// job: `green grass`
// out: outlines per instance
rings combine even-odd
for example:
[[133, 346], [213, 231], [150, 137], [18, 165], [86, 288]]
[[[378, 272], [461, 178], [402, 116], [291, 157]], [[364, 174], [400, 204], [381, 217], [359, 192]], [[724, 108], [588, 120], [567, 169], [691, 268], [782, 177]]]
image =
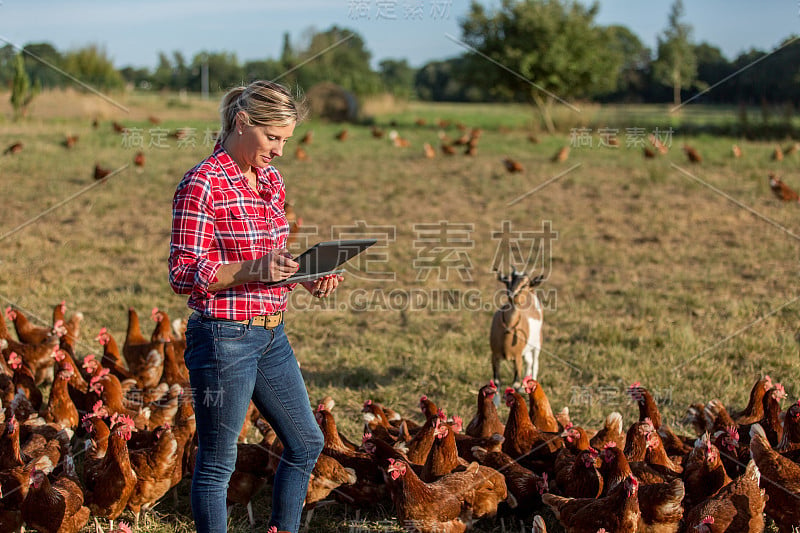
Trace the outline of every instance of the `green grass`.
[[[553, 242], [545, 289], [549, 293], [540, 376], [554, 409], [568, 406], [574, 422], [597, 429], [608, 412], [619, 409], [628, 425], [638, 413], [623, 391], [636, 380], [660, 395], [664, 420], [686, 433], [680, 422], [689, 403], [718, 397], [731, 406], [744, 406], [751, 384], [764, 373], [783, 383], [792, 401], [798, 398], [797, 290], [799, 206], [779, 203], [768, 189], [766, 172], [778, 171], [792, 187], [800, 188], [800, 153], [779, 163], [769, 160], [775, 142], [709, 135], [687, 136], [695, 107], [684, 107], [678, 124], [661, 108], [584, 107], [587, 118], [573, 119], [558, 137], [540, 134], [540, 144], [528, 142], [533, 112], [522, 106], [413, 104], [399, 112], [374, 115], [373, 123], [409, 138], [412, 148], [396, 149], [386, 138], [374, 140], [366, 126], [350, 126], [350, 139], [343, 143], [333, 139], [342, 126], [314, 121], [297, 126], [295, 139], [314, 129], [309, 162], [295, 160], [293, 139], [276, 165], [286, 178], [287, 194], [310, 232], [304, 245], [336, 237], [341, 230], [379, 234], [380, 244], [371, 257], [371, 271], [392, 274], [390, 281], [350, 273], [327, 307], [296, 294], [286, 324], [313, 402], [331, 394], [340, 430], [356, 441], [361, 431], [360, 407], [367, 398], [382, 402], [418, 420], [416, 404], [422, 393], [467, 421], [474, 413], [476, 392], [491, 376], [487, 333], [501, 286], [491, 268], [500, 241], [493, 237], [507, 220], [514, 231], [535, 232], [548, 220], [559, 237]], [[0, 301], [23, 308], [36, 321], [46, 324], [53, 304], [63, 299], [86, 317], [78, 356], [99, 351], [93, 335], [104, 325], [121, 341], [129, 305], [144, 313], [156, 305], [176, 317], [187, 315], [184, 298], [173, 294], [166, 281], [171, 198], [180, 176], [208, 153], [211, 146], [181, 147], [170, 137], [165, 148], [150, 147], [150, 114], [163, 118], [158, 128], [194, 127], [199, 132], [217, 128], [216, 103], [190, 99], [178, 107], [161, 98], [121, 95], [130, 113], [93, 101], [91, 96], [70, 95], [64, 115], [42, 95], [27, 122], [0, 122], [0, 139], [26, 143], [20, 155], [0, 157], [1, 236], [37, 217], [35, 221], [0, 240]], [[336, 505], [315, 512], [308, 531], [352, 531], [361, 517], [366, 531], [391, 531], [389, 509], [367, 515]], [[423, 158], [422, 142], [439, 146], [438, 131], [457, 137], [456, 122], [484, 129], [476, 157]], [[91, 176], [95, 162], [116, 169], [129, 165], [135, 151], [110, 129], [111, 118], [143, 131], [147, 164], [140, 172], [129, 166], [99, 186]], [[654, 160], [644, 160], [639, 147], [625, 144], [630, 128], [665, 128], [674, 125], [671, 152]], [[144, 532], [192, 531], [184, 481], [176, 509], [169, 497], [156, 508], [168, 525], [148, 521]], [[443, 246], [452, 257], [429, 255], [421, 239], [441, 221], [467, 244]], [[550, 156], [570, 141], [570, 125], [591, 128], [592, 146], [573, 147], [567, 163], [551, 163]], [[736, 124], [736, 110], [725, 110], [712, 118], [708, 108], [698, 108], [700, 122]], [[598, 127], [618, 128], [620, 148], [598, 147]], [[703, 163], [691, 166], [679, 148], [687, 142], [703, 153]], [[262, 526], [269, 515], [268, 492], [258, 497], [256, 516]], [[507, 174], [500, 161], [509, 155], [525, 166], [523, 174]], [[234, 510], [232, 531], [249, 531], [243, 509]], [[59, 144], [66, 132], [80, 134], [79, 144], [69, 152]], [[485, 521], [476, 531], [501, 531], [500, 521]], [[457, 294], [455, 307], [435, 303], [444, 294]], [[740, 144], [744, 158], [730, 157], [731, 143]], [[453, 122], [447, 129], [435, 125], [439, 117]], [[420, 279], [420, 262], [429, 269], [427, 279]], [[95, 115], [102, 117], [97, 131], [89, 124]]]

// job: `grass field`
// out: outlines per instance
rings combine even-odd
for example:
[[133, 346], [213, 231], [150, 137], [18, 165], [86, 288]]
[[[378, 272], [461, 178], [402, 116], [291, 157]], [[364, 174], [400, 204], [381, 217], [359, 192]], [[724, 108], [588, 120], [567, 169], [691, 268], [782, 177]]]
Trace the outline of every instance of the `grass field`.
[[[295, 139], [313, 129], [308, 162], [295, 159], [293, 139], [277, 163], [306, 232], [295, 249], [340, 236], [377, 235], [379, 244], [352, 268], [334, 298], [318, 304], [298, 293], [292, 300], [287, 327], [313, 401], [331, 394], [340, 430], [357, 441], [361, 432], [360, 408], [366, 399], [382, 402], [418, 420], [417, 402], [422, 393], [467, 421], [474, 415], [476, 392], [491, 376], [488, 335], [492, 312], [503, 299], [492, 265], [500, 258], [520, 269], [535, 266], [548, 276], [541, 288], [545, 304], [544, 348], [539, 378], [556, 410], [567, 405], [574, 423], [597, 429], [611, 410], [622, 412], [626, 426], [639, 415], [624, 389], [637, 380], [657, 394], [665, 421], [687, 434], [680, 421], [690, 403], [718, 397], [729, 405], [744, 407], [752, 382], [765, 373], [784, 385], [792, 402], [798, 399], [798, 275], [800, 206], [779, 202], [770, 191], [766, 173], [777, 172], [789, 185], [800, 189], [800, 153], [773, 162], [772, 149], [791, 140], [756, 141], [705, 134], [686, 136], [695, 108], [686, 105], [678, 121], [666, 108], [610, 109], [594, 105], [577, 114], [563, 109], [563, 122], [583, 128], [529, 142], [531, 110], [521, 106], [408, 104], [374, 115], [374, 123], [388, 131], [391, 122], [412, 147], [396, 149], [387, 138], [373, 138], [368, 127], [351, 125], [347, 142], [333, 139], [342, 126], [312, 120], [296, 128]], [[79, 356], [101, 350], [91, 339], [104, 325], [121, 341], [129, 305], [144, 313], [156, 305], [176, 317], [188, 315], [184, 298], [172, 294], [166, 278], [172, 194], [180, 176], [211, 150], [205, 134], [218, 128], [216, 102], [173, 96], [118, 95], [127, 112], [90, 94], [41, 94], [26, 121], [11, 122], [7, 94], [0, 94], [0, 148], [20, 140], [25, 146], [19, 154], [0, 157], [0, 303], [20, 307], [40, 323], [48, 323], [53, 303], [63, 300], [86, 316]], [[390, 510], [377, 509], [367, 515], [336, 505], [316, 511], [307, 531], [392, 531]], [[476, 156], [423, 157], [422, 142], [438, 146], [439, 118], [453, 121], [444, 133], [457, 138], [456, 122], [484, 129]], [[192, 531], [184, 484], [176, 510], [169, 498], [157, 507], [165, 526], [150, 518], [144, 532]], [[656, 127], [672, 147], [667, 155], [644, 159], [640, 144]], [[686, 142], [702, 153], [703, 163], [690, 165], [680, 148]], [[93, 180], [94, 163], [119, 171], [103, 183]], [[521, 162], [525, 171], [509, 175], [500, 160], [507, 155]], [[131, 164], [140, 137], [148, 162], [141, 170]], [[232, 531], [249, 531], [243, 509], [235, 510]], [[552, 163], [550, 157], [562, 146], [572, 146], [568, 162]], [[194, 128], [182, 143], [166, 134], [178, 128]], [[619, 139], [619, 147], [603, 146], [599, 128]], [[268, 498], [255, 511], [260, 525], [268, 520]], [[71, 151], [60, 145], [66, 133], [81, 137]], [[500, 521], [486, 521], [475, 531], [502, 531]], [[133, 134], [114, 134], [110, 120], [122, 122]], [[741, 159], [730, 156], [733, 142], [743, 148]], [[735, 110], [714, 119], [736, 121]], [[706, 122], [712, 110], [697, 108]], [[147, 120], [152, 115], [163, 121], [157, 126]]]

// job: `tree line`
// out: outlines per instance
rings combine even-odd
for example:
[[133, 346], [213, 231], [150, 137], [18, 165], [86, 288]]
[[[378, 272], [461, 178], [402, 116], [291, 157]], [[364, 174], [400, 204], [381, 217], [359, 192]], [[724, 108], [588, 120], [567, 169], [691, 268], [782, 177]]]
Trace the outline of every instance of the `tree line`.
[[61, 70], [89, 85], [102, 89], [179, 90], [202, 91], [205, 72], [209, 90], [218, 91], [257, 79], [270, 79], [306, 89], [321, 81], [331, 81], [360, 96], [388, 92], [402, 98], [432, 101], [480, 102], [530, 102], [539, 107], [547, 123], [548, 110], [556, 101], [577, 99], [607, 102], [679, 102], [699, 94], [697, 103], [800, 106], [800, 39], [790, 35], [771, 50], [752, 49], [730, 60], [714, 44], [692, 41], [692, 26], [685, 21], [682, 0], [675, 0], [655, 51], [645, 46], [634, 32], [622, 25], [602, 26], [595, 21], [599, 7], [568, 0], [503, 0], [492, 10], [473, 0], [468, 15], [460, 22], [465, 50], [458, 56], [412, 68], [405, 59], [385, 59], [373, 70], [369, 51], [359, 33], [336, 25], [324, 31], [308, 31], [294, 44], [286, 33], [279, 57], [242, 62], [231, 52], [202, 51], [189, 59], [180, 52], [160, 53], [155, 69], [128, 66], [116, 69], [103, 48], [93, 45], [62, 53], [49, 43], [27, 44], [21, 52], [9, 45], [0, 48], [0, 86], [12, 88], [20, 54], [33, 87], [56, 88], [74, 84]]

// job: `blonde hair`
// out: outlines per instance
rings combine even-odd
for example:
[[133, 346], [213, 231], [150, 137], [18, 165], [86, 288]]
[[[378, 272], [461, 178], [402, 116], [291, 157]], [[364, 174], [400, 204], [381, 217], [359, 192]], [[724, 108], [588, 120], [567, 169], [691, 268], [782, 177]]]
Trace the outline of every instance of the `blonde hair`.
[[247, 85], [234, 88], [226, 93], [220, 105], [221, 127], [218, 137], [220, 143], [233, 130], [236, 118], [240, 111], [244, 112], [246, 124], [251, 126], [255, 125], [286, 126], [293, 123], [299, 123], [305, 118], [307, 111], [304, 99], [300, 96], [295, 97], [285, 86], [270, 81], [258, 80]]

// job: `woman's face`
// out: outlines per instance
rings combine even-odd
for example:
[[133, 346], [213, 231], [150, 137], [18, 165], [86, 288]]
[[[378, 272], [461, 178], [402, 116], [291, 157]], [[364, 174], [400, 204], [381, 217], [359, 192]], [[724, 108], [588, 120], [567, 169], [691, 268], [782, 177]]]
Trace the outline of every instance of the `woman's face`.
[[242, 133], [239, 144], [241, 161], [245, 164], [255, 168], [264, 168], [270, 165], [273, 159], [282, 155], [284, 145], [293, 134], [295, 127], [295, 122], [285, 126], [241, 125], [240, 129]]

